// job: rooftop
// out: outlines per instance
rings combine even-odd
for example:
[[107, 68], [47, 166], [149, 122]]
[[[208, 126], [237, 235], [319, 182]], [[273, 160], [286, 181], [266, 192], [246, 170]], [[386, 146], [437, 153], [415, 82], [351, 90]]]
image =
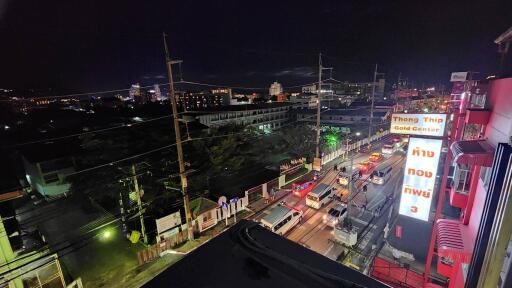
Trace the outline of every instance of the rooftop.
[[[326, 110], [323, 112], [321, 112], [321, 115], [331, 115], [352, 116], [369, 116], [370, 114], [370, 110], [368, 109], [362, 108], [358, 108], [356, 109], [334, 109]], [[316, 114], [316, 110], [314, 109], [302, 109], [297, 111], [298, 114]], [[385, 116], [387, 112], [381, 111], [373, 111], [374, 117], [383, 117]]]
[[292, 106], [293, 104], [289, 102], [273, 102], [271, 103], [246, 104], [242, 105], [234, 105], [215, 107], [210, 107], [204, 110], [191, 111], [190, 114], [203, 114], [219, 112], [240, 111], [254, 110], [263, 109], [276, 108], [281, 107]]
[[380, 288], [388, 286], [359, 272], [344, 266], [285, 238], [279, 236], [248, 220], [242, 220], [236, 225], [198, 248], [148, 282], [144, 287], [169, 287], [171, 282], [173, 287], [220, 287], [243, 287], [247, 288], [256, 287], [274, 288], [293, 287], [368, 287]]
[[218, 207], [218, 203], [203, 197], [199, 197], [189, 202], [191, 203], [190, 204], [190, 208], [192, 212], [193, 217], [195, 218], [199, 215], [205, 212]]

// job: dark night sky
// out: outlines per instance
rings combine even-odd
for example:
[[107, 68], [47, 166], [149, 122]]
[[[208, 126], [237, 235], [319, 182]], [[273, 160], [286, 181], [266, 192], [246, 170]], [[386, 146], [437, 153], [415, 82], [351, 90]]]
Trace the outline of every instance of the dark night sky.
[[326, 54], [325, 65], [335, 67], [335, 78], [343, 80], [370, 80], [374, 62], [378, 62], [390, 81], [394, 82], [399, 72], [419, 84], [446, 82], [451, 71], [475, 70], [486, 74], [495, 72], [497, 60], [497, 50], [493, 40], [512, 25], [512, 1], [481, 0], [477, 1], [366, 1], [362, 0], [312, 1], [247, 1], [237, 0], [200, 1], [188, 0], [102, 1], [0, 0], [0, 88], [52, 87], [62, 91], [91, 91], [102, 89], [126, 88], [132, 82], [147, 84], [164, 82], [165, 72], [161, 32], [165, 30], [169, 36], [173, 56], [184, 60], [183, 75], [186, 80], [235, 85], [266, 87], [275, 79], [287, 86], [315, 81], [318, 51]]

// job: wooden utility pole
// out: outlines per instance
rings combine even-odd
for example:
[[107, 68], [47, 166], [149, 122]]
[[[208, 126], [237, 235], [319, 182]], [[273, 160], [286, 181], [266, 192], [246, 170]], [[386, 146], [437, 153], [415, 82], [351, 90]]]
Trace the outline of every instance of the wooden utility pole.
[[142, 203], [141, 197], [141, 193], [139, 188], [136, 171], [135, 164], [132, 164], [131, 169], [132, 176], [132, 180], [137, 201], [137, 203], [139, 214], [141, 229], [141, 233], [143, 237], [143, 241], [147, 246], [148, 242], [148, 237], [146, 233], [145, 225], [144, 221]]
[[[369, 129], [368, 138], [370, 139], [371, 135], [372, 137], [372, 133], [373, 115], [375, 94], [376, 84], [377, 71], [378, 67], [376, 63], [375, 66], [375, 68], [372, 86], [371, 106], [370, 109]], [[371, 147], [371, 141], [368, 141], [368, 146]]]
[[320, 157], [320, 123], [321, 103], [321, 96], [322, 76], [322, 63], [321, 52], [319, 55], [319, 67], [317, 95], [317, 101], [318, 101], [317, 105], [316, 126], [316, 152], [315, 156], [318, 160]]
[[166, 63], [168, 75], [169, 87], [170, 100], [173, 116], [174, 127], [176, 139], [176, 144], [178, 157], [179, 167], [179, 172], [181, 180], [182, 193], [188, 233], [188, 239], [193, 241], [194, 237], [192, 222], [192, 218], [190, 208], [189, 197], [187, 192], [187, 188], [188, 184], [187, 182], [186, 171], [183, 152], [181, 140], [181, 135], [180, 131], [178, 114], [177, 109], [177, 105], [175, 95], [172, 71], [172, 65], [183, 62], [180, 60], [172, 60], [171, 61], [166, 39], [166, 35], [167, 34], [163, 33], [163, 38], [165, 50], [166, 58]]

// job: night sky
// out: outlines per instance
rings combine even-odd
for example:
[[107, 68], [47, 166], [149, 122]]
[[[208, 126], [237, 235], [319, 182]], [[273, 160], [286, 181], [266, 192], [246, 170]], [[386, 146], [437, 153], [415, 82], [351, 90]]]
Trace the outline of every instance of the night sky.
[[180, 1], [106, 1], [0, 0], [0, 88], [53, 88], [57, 91], [92, 91], [106, 89], [126, 88], [132, 83], [150, 84], [166, 82], [161, 32], [167, 31], [173, 57], [184, 59], [183, 76], [186, 80], [230, 85], [266, 87], [275, 79], [286, 85], [295, 85], [315, 81], [318, 52], [324, 53], [326, 66], [334, 67], [334, 78], [342, 80], [370, 81], [374, 63], [379, 63], [389, 82], [395, 82], [399, 73], [418, 84], [446, 83], [451, 71], [478, 71], [485, 75], [496, 72], [498, 55], [494, 39], [512, 25], [512, 1], [365, 1], [361, 0], [313, 1], [196, 1], [192, 0]]

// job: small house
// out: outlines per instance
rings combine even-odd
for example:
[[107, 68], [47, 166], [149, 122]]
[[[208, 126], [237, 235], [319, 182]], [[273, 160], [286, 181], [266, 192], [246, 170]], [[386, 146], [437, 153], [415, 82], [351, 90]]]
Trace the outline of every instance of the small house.
[[217, 215], [216, 211], [219, 206], [218, 203], [203, 197], [200, 197], [195, 199], [190, 202], [190, 207], [192, 215], [192, 219], [193, 219], [197, 229], [197, 231], [202, 232], [214, 226], [218, 223]]

